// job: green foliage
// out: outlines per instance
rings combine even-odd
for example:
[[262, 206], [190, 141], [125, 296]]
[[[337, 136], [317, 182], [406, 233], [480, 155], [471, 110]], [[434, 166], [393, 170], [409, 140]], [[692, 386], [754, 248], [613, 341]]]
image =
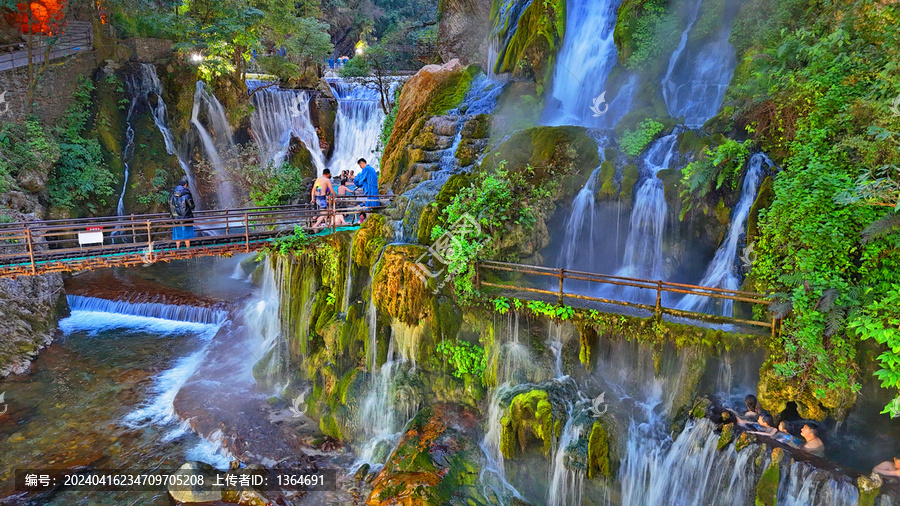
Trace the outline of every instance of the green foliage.
[[[900, 389], [900, 284], [894, 284], [887, 292], [884, 297], [873, 300], [858, 311], [848, 323], [848, 329], [856, 336], [863, 340], [872, 339], [886, 348], [877, 358], [882, 367], [874, 374], [881, 382], [881, 386], [896, 392]], [[883, 413], [889, 413], [893, 419], [900, 416], [900, 394], [897, 394], [891, 402], [884, 408]], [[866, 296], [874, 293], [875, 289], [869, 288], [865, 291]]]
[[638, 156], [658, 135], [664, 128], [663, 124], [648, 117], [640, 123], [635, 131], [627, 130], [624, 133], [620, 142], [622, 148], [625, 153], [631, 156]]
[[631, 69], [640, 69], [646, 67], [676, 45], [680, 31], [679, 17], [676, 9], [668, 9], [669, 2], [665, 0], [631, 0], [624, 3], [620, 10], [615, 32], [617, 45], [623, 53], [625, 66]]
[[504, 297], [499, 297], [492, 301], [494, 305], [495, 310], [502, 315], [506, 314], [510, 308], [510, 304], [509, 300]]
[[[71, 209], [78, 205], [84, 205], [91, 213], [97, 210], [96, 204], [107, 205], [105, 198], [114, 193], [115, 177], [105, 165], [99, 141], [82, 137], [91, 116], [91, 95], [94, 89], [94, 83], [83, 77], [79, 79], [79, 86], [73, 95], [74, 101], [67, 111], [66, 121], [57, 136], [58, 140], [59, 159], [52, 169], [47, 186], [47, 190], [51, 205], [57, 207]], [[35, 122], [29, 122], [29, 145], [37, 152], [45, 152], [52, 149], [52, 140], [41, 132], [41, 127]]]
[[437, 351], [445, 357], [447, 361], [453, 368], [452, 374], [456, 377], [461, 379], [467, 375], [471, 375], [475, 377], [481, 377], [487, 363], [487, 356], [484, 349], [480, 346], [464, 341], [458, 341], [444, 340], [437, 344]]
[[137, 197], [138, 202], [145, 205], [156, 204], [166, 204], [168, 200], [169, 194], [170, 180], [168, 172], [161, 168], [156, 170], [151, 183], [152, 190], [148, 193]]
[[570, 319], [574, 316], [575, 312], [574, 308], [563, 304], [555, 305], [542, 301], [536, 300], [532, 300], [525, 303], [525, 306], [535, 315], [544, 317], [556, 321], [566, 321]]
[[293, 234], [279, 238], [270, 245], [268, 249], [276, 253], [284, 255], [293, 252], [299, 251], [309, 245], [311, 240], [307, 235], [303, 228], [299, 225], [295, 225]]
[[400, 102], [399, 98], [402, 88], [398, 87], [394, 97], [393, 105], [390, 111], [386, 116], [383, 125], [382, 132], [380, 136], [381, 146], [386, 147], [392, 134], [397, 115], [399, 111]]
[[[878, 302], [892, 299], [898, 279], [896, 253], [898, 230], [883, 222], [889, 210], [868, 204], [866, 195], [854, 202], [843, 197], [861, 191], [856, 177], [861, 167], [888, 167], [900, 164], [900, 153], [883, 132], [899, 131], [900, 125], [890, 106], [900, 87], [900, 75], [896, 71], [900, 50], [894, 42], [900, 35], [898, 6], [879, 6], [860, 1], [822, 5], [805, 13], [799, 2], [790, 1], [774, 8], [779, 25], [768, 27], [762, 37], [751, 36], [747, 27], [770, 20], [749, 20], [743, 11], [736, 26], [753, 39], [754, 47], [749, 49], [745, 82], [738, 90], [749, 103], [759, 103], [762, 92], [769, 112], [751, 114], [751, 124], [764, 149], [773, 148], [785, 154], [784, 169], [774, 182], [775, 198], [770, 208], [760, 213], [757, 258], [752, 272], [759, 290], [782, 293], [781, 313], [786, 317], [783, 336], [770, 343], [768, 364], [779, 376], [824, 402], [829, 392], [853, 392], [859, 390], [857, 358], [860, 338], [883, 340], [886, 346], [894, 339], [888, 331], [881, 331], [875, 322], [888, 323], [894, 316]], [[864, 230], [881, 221], [880, 233], [863, 238]], [[893, 357], [884, 355], [881, 370], [891, 371]], [[895, 389], [892, 374], [881, 372], [880, 377]], [[762, 8], [760, 2], [748, 3], [758, 12]], [[844, 323], [851, 314], [852, 332]], [[893, 412], [900, 404], [892, 403], [887, 412]]]
[[683, 206], [681, 214], [682, 219], [696, 201], [701, 200], [714, 191], [721, 189], [724, 185], [728, 193], [738, 188], [743, 167], [748, 158], [752, 144], [751, 140], [740, 142], [727, 138], [724, 143], [712, 149], [706, 146], [700, 156], [684, 168], [682, 182], [684, 186], [681, 195], [683, 202]]
[[344, 78], [365, 77], [369, 75], [371, 71], [371, 66], [365, 57], [357, 55], [350, 59], [339, 71], [339, 75]]

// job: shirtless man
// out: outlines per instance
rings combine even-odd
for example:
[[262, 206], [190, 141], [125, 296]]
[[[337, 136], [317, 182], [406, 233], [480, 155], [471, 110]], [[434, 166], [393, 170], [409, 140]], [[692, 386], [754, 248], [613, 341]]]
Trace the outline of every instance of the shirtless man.
[[322, 175], [316, 179], [313, 185], [311, 193], [311, 199], [322, 212], [317, 219], [312, 228], [319, 228], [327, 219], [328, 198], [334, 191], [331, 179], [331, 174], [329, 169], [325, 169]]
[[820, 457], [825, 457], [825, 449], [823, 441], [818, 437], [818, 429], [809, 424], [804, 424], [801, 430], [801, 435], [806, 441], [802, 447], [803, 450], [813, 455]]
[[890, 461], [885, 461], [881, 463], [874, 467], [873, 472], [875, 472], [885, 476], [900, 477], [900, 458], [895, 457]]

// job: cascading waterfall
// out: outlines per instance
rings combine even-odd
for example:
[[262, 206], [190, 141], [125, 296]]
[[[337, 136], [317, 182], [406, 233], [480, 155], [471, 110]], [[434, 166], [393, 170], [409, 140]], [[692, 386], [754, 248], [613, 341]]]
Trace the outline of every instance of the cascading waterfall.
[[[147, 88], [146, 98], [150, 107], [150, 112], [156, 126], [162, 135], [167, 153], [176, 157], [189, 182], [192, 191], [196, 191], [197, 187], [189, 163], [183, 154], [184, 150], [178, 148], [175, 137], [168, 125], [168, 115], [167, 106], [163, 98], [163, 89], [155, 65], [143, 63], [140, 70], [141, 74], [141, 80]], [[150, 98], [151, 93], [155, 96], [156, 104], [154, 107]], [[200, 199], [194, 199], [199, 211], [200, 207]]]
[[[672, 133], [656, 140], [643, 157], [644, 166], [651, 172], [637, 189], [623, 261], [623, 266], [616, 275], [653, 280], [664, 279], [662, 246], [667, 208], [662, 181], [655, 176], [660, 170], [669, 168], [676, 151], [677, 133]], [[634, 301], [648, 300], [651, 294], [638, 288], [627, 287], [617, 290], [623, 299]]]
[[310, 153], [318, 174], [321, 175], [325, 168], [325, 159], [320, 146], [319, 139], [311, 120], [309, 108], [310, 95], [305, 91], [280, 89], [275, 87], [259, 88], [251, 97], [251, 102], [255, 109], [251, 117], [251, 131], [254, 139], [259, 147], [261, 163], [265, 166], [271, 164], [278, 169], [283, 164], [291, 147], [291, 139], [297, 137]]
[[611, 128], [629, 111], [630, 101], [620, 100], [621, 94], [607, 105], [598, 106], [601, 110], [609, 105], [609, 109], [599, 116], [592, 111], [593, 101], [605, 91], [606, 81], [617, 60], [617, 50], [613, 36], [617, 18], [617, 13], [621, 0], [578, 0], [567, 5], [566, 33], [555, 68], [551, 98], [545, 111], [546, 122], [555, 125], [578, 125], [597, 128]]
[[856, 486], [844, 479], [836, 480], [829, 473], [821, 471], [803, 462], [791, 462], [787, 471], [782, 466], [782, 473], [786, 474], [779, 484], [777, 499], [778, 505], [793, 506], [804, 506], [812, 504], [827, 504], [831, 506], [855, 506], [859, 504], [859, 491]]
[[[742, 187], [740, 198], [734, 209], [730, 226], [725, 239], [717, 251], [699, 284], [703, 286], [733, 290], [739, 290], [741, 280], [737, 265], [737, 250], [740, 239], [744, 234], [749, 213], [758, 192], [765, 170], [774, 164], [764, 153], [757, 153], [751, 157]], [[714, 312], [730, 317], [733, 312], [733, 301], [729, 300], [718, 301], [719, 307], [710, 298], [694, 295], [687, 295], [677, 305], [677, 309], [699, 312]]]
[[273, 267], [270, 259], [266, 258], [262, 265], [263, 273], [261, 287], [243, 310], [242, 317], [249, 334], [249, 341], [255, 345], [255, 349], [250, 350], [253, 356], [260, 357], [262, 366], [247, 361], [251, 367], [244, 371], [244, 376], [250, 375], [248, 380], [252, 380], [253, 368], [257, 369], [274, 388], [273, 395], [280, 395], [287, 382], [289, 360], [287, 342], [283, 337], [281, 322], [281, 298], [280, 287], [284, 285], [283, 280], [278, 279], [278, 273], [291, 268], [287, 263], [278, 271]]
[[589, 272], [599, 272], [598, 257], [594, 250], [594, 246], [600, 244], [602, 236], [601, 232], [600, 221], [595, 208], [595, 196], [598, 190], [597, 186], [604, 158], [605, 149], [609, 144], [608, 139], [604, 137], [597, 139], [601, 164], [590, 175], [587, 182], [574, 199], [571, 211], [567, 218], [564, 226], [565, 234], [557, 263], [559, 267], [569, 270], [579, 270]]
[[682, 35], [678, 46], [671, 56], [666, 74], [661, 83], [663, 96], [669, 113], [673, 118], [684, 117], [685, 125], [691, 128], [699, 128], [718, 111], [736, 66], [735, 48], [729, 42], [731, 31], [730, 21], [721, 26], [710, 39], [698, 48], [686, 51], [691, 33], [695, 25], [701, 10], [702, 1], [696, 0], [691, 7], [690, 20]]
[[584, 426], [576, 422], [575, 410], [579, 408], [571, 405], [568, 412], [568, 418], [559, 439], [550, 470], [550, 484], [547, 501], [548, 506], [562, 506], [582, 503], [582, 497], [584, 474], [581, 470], [573, 469], [566, 465], [569, 457], [569, 447], [575, 443], [581, 438], [584, 431]]
[[225, 311], [204, 307], [185, 305], [179, 305], [151, 302], [137, 302], [117, 300], [111, 300], [87, 296], [67, 295], [67, 302], [71, 311], [82, 311], [136, 316], [183, 322], [221, 325], [227, 316]]
[[480, 158], [468, 167], [460, 167], [456, 154], [462, 139], [462, 128], [467, 118], [480, 114], [490, 114], [494, 109], [504, 87], [481, 73], [474, 80], [469, 90], [458, 108], [447, 113], [448, 116], [455, 116], [457, 121], [450, 146], [442, 152], [438, 164], [438, 170], [431, 172], [430, 179], [423, 181], [401, 195], [407, 201], [406, 209], [401, 220], [395, 223], [395, 242], [400, 243], [417, 241], [419, 219], [425, 206], [432, 202], [448, 179], [455, 174], [467, 172], [479, 163]]
[[[372, 167], [378, 169], [380, 165], [379, 145], [383, 124], [386, 116], [382, 107], [380, 90], [358, 80], [333, 79], [328, 81], [338, 104], [338, 109], [335, 122], [335, 148], [329, 166], [333, 174], [338, 174], [343, 170], [351, 170], [359, 172], [359, 167], [356, 162], [360, 158], [365, 158]], [[396, 88], [401, 81], [392, 80], [387, 91], [388, 99], [393, 101]]]
[[131, 102], [126, 117], [126, 123], [125, 142], [123, 150], [123, 161], [124, 171], [123, 186], [117, 206], [117, 216], [125, 216], [125, 208], [124, 201], [130, 176], [130, 164], [134, 151], [134, 142], [135, 132], [131, 123], [133, 115], [137, 106], [146, 100], [147, 94], [146, 83], [143, 79], [139, 79], [132, 76], [128, 81], [128, 86], [131, 97]]
[[[220, 207], [239, 207], [235, 191], [227, 176], [228, 170], [223, 161], [220, 153], [224, 150], [230, 150], [234, 148], [233, 132], [228, 121], [224, 108], [217, 98], [207, 90], [206, 85], [201, 81], [197, 81], [191, 119], [191, 123], [199, 136], [204, 153], [215, 171], [215, 176], [219, 182], [217, 189], [218, 203]], [[212, 130], [208, 129], [201, 121], [201, 112], [204, 112]]]

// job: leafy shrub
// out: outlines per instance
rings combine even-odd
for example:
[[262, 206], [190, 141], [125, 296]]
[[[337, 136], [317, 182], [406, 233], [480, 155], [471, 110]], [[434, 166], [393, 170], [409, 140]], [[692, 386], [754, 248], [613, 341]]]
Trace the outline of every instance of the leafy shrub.
[[663, 124], [652, 119], [648, 118], [640, 123], [635, 131], [627, 130], [623, 133], [620, 144], [624, 152], [631, 156], [638, 156], [657, 136], [664, 128]]
[[344, 78], [361, 77], [365, 77], [369, 75], [371, 71], [370, 65], [367, 59], [361, 56], [355, 56], [345, 63], [345, 64], [339, 71], [339, 75]]
[[715, 190], [719, 190], [724, 186], [729, 190], [734, 190], [738, 187], [742, 170], [748, 158], [753, 143], [750, 139], [742, 143], [728, 138], [724, 143], [713, 149], [706, 147], [698, 158], [683, 169], [682, 183], [684, 187], [681, 194], [683, 200], [682, 217], [690, 210], [694, 202], [702, 199]]
[[484, 348], [464, 341], [457, 341], [445, 340], [438, 343], [437, 351], [445, 357], [448, 362], [453, 368], [452, 374], [456, 377], [461, 379], [466, 375], [471, 375], [476, 377], [480, 377], [486, 368], [487, 358]]

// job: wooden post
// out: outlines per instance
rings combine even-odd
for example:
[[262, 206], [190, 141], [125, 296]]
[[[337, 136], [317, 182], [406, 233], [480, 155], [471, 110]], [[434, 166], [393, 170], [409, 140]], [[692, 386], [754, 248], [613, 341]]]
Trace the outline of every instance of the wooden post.
[[480, 284], [480, 277], [479, 270], [480, 262], [476, 261], [475, 266], [475, 282], [476, 290], [480, 290], [481, 285]]
[[28, 245], [28, 249], [31, 262], [31, 268], [32, 274], [36, 274], [36, 269], [34, 252], [32, 236], [32, 233], [30, 228], [26, 226], [26, 230]]
[[230, 233], [230, 229], [229, 216], [228, 214], [229, 210], [227, 209], [225, 210], [226, 228], [226, 235], [229, 235]]
[[773, 315], [771, 327], [771, 336], [774, 340], [776, 333], [776, 317]]
[[661, 305], [662, 281], [658, 279], [657, 283], [657, 287], [656, 308], [656, 313], [658, 317], [661, 317]]
[[136, 229], [134, 221], [135, 217], [133, 213], [131, 216], [132, 227], [131, 225], [132, 231], [132, 243], [135, 244], [137, 243], [136, 236]]
[[245, 231], [246, 251], [248, 253], [250, 252], [249, 237], [249, 217], [247, 213], [245, 213], [244, 216]]
[[152, 238], [151, 227], [151, 223], [149, 219], [146, 222], [148, 238], [147, 240], [148, 244], [148, 258], [150, 262], [153, 262]]
[[562, 267], [559, 271], [559, 304], [563, 306], [564, 286], [564, 270]]

